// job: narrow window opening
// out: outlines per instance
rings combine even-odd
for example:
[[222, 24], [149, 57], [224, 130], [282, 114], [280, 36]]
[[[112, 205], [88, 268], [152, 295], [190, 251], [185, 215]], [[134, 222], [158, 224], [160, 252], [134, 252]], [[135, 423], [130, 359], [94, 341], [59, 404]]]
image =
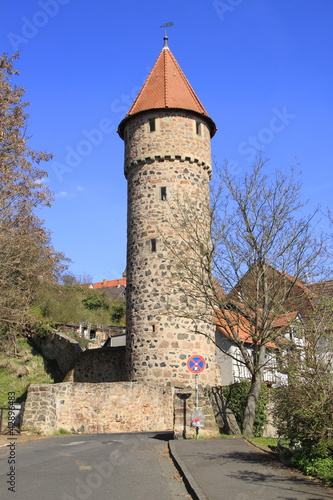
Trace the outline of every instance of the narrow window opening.
[[164, 186], [160, 188], [160, 193], [161, 199], [162, 201], [166, 201], [167, 199], [167, 188]]
[[197, 135], [201, 135], [201, 123], [200, 121], [196, 121], [196, 133]]
[[153, 132], [157, 129], [156, 128], [155, 118], [151, 118], [148, 120], [149, 128], [149, 132]]
[[152, 328], [152, 332], [155, 333], [155, 326], [153, 323]]
[[156, 252], [157, 248], [157, 241], [154, 237], [152, 240], [151, 238], [151, 252]]

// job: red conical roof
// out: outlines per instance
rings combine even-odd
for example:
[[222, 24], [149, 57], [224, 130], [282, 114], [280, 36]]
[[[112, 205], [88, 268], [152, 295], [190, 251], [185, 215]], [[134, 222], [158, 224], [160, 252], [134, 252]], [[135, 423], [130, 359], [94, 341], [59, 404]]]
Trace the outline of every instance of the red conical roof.
[[193, 111], [201, 116], [206, 118], [211, 132], [211, 136], [215, 135], [216, 126], [207, 113], [173, 55], [168, 47], [164, 47], [160, 53], [156, 62], [130, 109], [119, 126], [118, 132], [122, 135], [123, 122], [132, 116], [138, 113], [155, 109], [181, 109]]

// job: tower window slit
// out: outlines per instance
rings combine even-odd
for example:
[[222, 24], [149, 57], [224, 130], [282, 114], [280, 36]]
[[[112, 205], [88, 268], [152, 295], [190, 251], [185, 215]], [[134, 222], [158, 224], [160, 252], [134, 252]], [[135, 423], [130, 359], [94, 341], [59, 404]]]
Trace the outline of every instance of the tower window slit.
[[201, 123], [200, 121], [196, 121], [196, 133], [197, 135], [201, 135]]
[[151, 242], [151, 252], [156, 252], [157, 250], [157, 242], [156, 238], [154, 238], [150, 240]]
[[155, 118], [150, 118], [148, 121], [149, 128], [149, 132], [153, 132], [157, 129], [156, 128]]
[[167, 199], [167, 190], [166, 186], [164, 186], [160, 188], [160, 196], [162, 201], [166, 201]]

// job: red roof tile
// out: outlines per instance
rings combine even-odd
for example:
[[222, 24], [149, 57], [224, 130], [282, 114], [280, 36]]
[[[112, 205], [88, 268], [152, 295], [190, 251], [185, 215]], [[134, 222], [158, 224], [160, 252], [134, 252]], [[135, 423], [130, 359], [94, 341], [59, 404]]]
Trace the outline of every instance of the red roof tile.
[[[235, 312], [227, 310], [222, 311], [220, 309], [216, 315], [216, 325], [218, 330], [224, 335], [231, 340], [234, 341], [236, 336], [236, 340], [249, 344], [253, 344], [254, 342], [251, 333], [254, 331], [248, 319], [243, 315], [238, 312]], [[265, 344], [269, 347], [278, 348], [274, 343], [269, 341]]]
[[199, 114], [207, 119], [212, 137], [216, 131], [216, 125], [211, 119], [200, 101], [169, 48], [165, 46], [160, 53], [156, 62], [134, 102], [124, 119], [119, 126], [118, 132], [122, 136], [123, 123], [130, 117], [138, 113], [154, 109], [181, 109], [193, 111]]
[[107, 287], [125, 286], [126, 286], [126, 278], [120, 278], [122, 279], [108, 280], [103, 280], [102, 282], [94, 283], [93, 286], [95, 289]]
[[279, 317], [277, 317], [273, 324], [273, 327], [278, 328], [290, 325], [292, 321], [294, 321], [297, 317], [299, 313], [296, 311], [292, 312], [289, 312], [284, 314]]

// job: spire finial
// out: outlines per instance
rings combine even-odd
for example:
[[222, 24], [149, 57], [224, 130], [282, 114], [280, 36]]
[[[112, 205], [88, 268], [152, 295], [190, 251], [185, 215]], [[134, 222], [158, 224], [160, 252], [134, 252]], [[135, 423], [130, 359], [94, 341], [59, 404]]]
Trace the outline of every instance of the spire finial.
[[164, 28], [164, 48], [168, 48], [168, 39], [167, 32], [166, 28], [169, 27], [173, 26], [175, 24], [172, 22], [168, 22], [170, 23], [166, 23], [161, 26], [162, 27]]

